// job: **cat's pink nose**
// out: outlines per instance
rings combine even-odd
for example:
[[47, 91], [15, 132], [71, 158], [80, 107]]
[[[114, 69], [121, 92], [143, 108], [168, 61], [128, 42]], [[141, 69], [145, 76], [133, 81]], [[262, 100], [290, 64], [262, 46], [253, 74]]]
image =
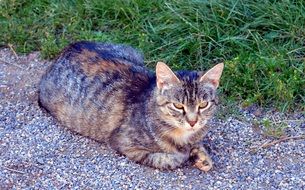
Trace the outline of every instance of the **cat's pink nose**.
[[191, 121], [190, 119], [188, 122], [191, 126], [192, 128], [197, 122], [197, 120]]

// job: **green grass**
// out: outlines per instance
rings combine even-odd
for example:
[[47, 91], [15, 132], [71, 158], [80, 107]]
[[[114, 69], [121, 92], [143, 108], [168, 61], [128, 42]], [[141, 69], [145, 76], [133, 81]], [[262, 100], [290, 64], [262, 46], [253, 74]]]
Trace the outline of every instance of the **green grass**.
[[275, 107], [282, 111], [300, 109], [305, 110], [305, 57], [305, 2], [297, 0], [226, 0], [196, 0], [188, 1], [180, 0], [170, 1], [158, 0], [154, 1], [136, 0], [90, 0], [72, 0], [68, 1], [48, 0], [2, 0], [0, 4], [0, 45], [12, 44], [19, 53], [27, 53], [34, 50], [41, 50], [44, 57], [49, 58], [56, 56], [61, 49], [69, 43], [78, 40], [85, 40], [108, 41], [129, 44], [140, 49], [144, 52], [148, 66], [153, 67], [158, 60], [163, 60], [175, 69], [188, 69], [205, 70], [220, 61], [225, 60], [225, 69], [221, 84], [221, 94], [229, 100], [240, 101], [246, 106], [255, 103], [265, 106]]
[[253, 124], [258, 126], [258, 125], [262, 126], [262, 130], [263, 134], [269, 137], [280, 138], [285, 136], [285, 130], [288, 126], [288, 124], [282, 121], [283, 122], [276, 122], [269, 119], [263, 119], [263, 120]]

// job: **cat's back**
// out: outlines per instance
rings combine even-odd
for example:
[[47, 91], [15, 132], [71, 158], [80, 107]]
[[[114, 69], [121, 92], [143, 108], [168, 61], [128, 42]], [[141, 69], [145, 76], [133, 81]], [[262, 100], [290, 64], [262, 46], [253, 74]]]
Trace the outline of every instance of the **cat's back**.
[[96, 42], [85, 41], [81, 41], [79, 42], [73, 43], [66, 47], [62, 52], [59, 57], [66, 59], [72, 59], [78, 58], [79, 55], [82, 55], [84, 57], [97, 58], [101, 58], [104, 60], [118, 61], [116, 62], [131, 64], [139, 66], [144, 66], [144, 58], [142, 53], [141, 53], [137, 50], [127, 45], [119, 44], [106, 43]]
[[132, 48], [128, 46], [104, 43], [82, 42], [77, 42], [64, 49], [60, 55], [46, 72], [40, 83], [39, 89], [40, 93], [39, 96], [41, 105], [62, 123], [69, 128], [83, 135], [99, 140], [107, 138], [114, 128], [120, 125], [128, 113], [127, 108], [140, 101], [151, 86], [152, 76], [150, 72], [144, 68], [142, 55]]

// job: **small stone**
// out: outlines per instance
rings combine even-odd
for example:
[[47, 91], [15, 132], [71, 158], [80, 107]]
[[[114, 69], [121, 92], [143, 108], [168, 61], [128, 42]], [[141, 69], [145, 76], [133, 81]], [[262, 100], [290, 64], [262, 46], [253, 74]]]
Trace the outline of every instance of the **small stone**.
[[38, 158], [36, 161], [37, 163], [43, 165], [45, 163], [43, 159], [42, 158]]

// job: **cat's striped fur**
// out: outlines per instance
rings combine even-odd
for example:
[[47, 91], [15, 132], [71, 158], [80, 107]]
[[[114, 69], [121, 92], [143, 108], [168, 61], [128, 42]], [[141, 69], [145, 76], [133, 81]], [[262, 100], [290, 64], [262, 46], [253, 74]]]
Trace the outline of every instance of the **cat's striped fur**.
[[[143, 56], [134, 49], [128, 46], [103, 43], [85, 42], [78, 42], [66, 47], [60, 55], [46, 72], [40, 83], [40, 93], [39, 98], [40, 104], [65, 126], [73, 131], [101, 142], [106, 142], [116, 151], [139, 163], [162, 169], [173, 169], [179, 166], [191, 157], [197, 167], [202, 170], [207, 171], [212, 167], [212, 162], [203, 147], [198, 144], [208, 130], [205, 122], [212, 116], [217, 103], [216, 90], [223, 67], [222, 63], [216, 66], [203, 76], [198, 72], [179, 72], [175, 74], [163, 63], [158, 63], [156, 73], [150, 71], [144, 67]], [[198, 105], [208, 106], [201, 109]]]

